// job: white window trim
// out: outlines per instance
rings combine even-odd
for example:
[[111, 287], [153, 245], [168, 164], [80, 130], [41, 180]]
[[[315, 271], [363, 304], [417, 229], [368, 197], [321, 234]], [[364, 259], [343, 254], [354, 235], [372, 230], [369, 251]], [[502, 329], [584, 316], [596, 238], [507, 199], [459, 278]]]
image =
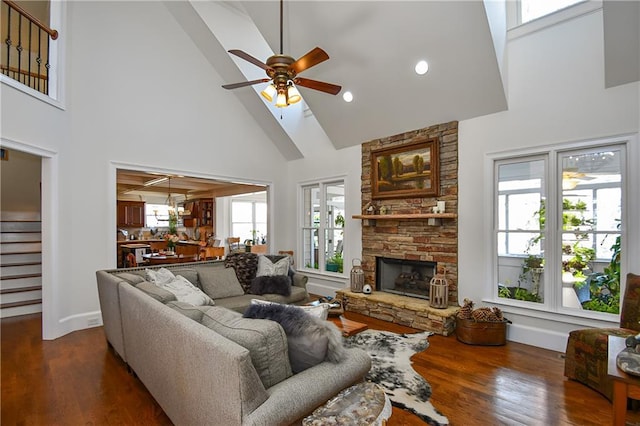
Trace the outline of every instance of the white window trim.
[[525, 23], [520, 23], [520, 1], [510, 1], [506, 2], [507, 18], [507, 40], [510, 41], [521, 37], [576, 18], [602, 9], [603, 5], [603, 0], [588, 0], [567, 7]]
[[[322, 268], [317, 269], [304, 267], [304, 244], [303, 239], [304, 217], [303, 205], [304, 199], [304, 189], [310, 186], [319, 185], [321, 190], [320, 193], [320, 205], [326, 206], [326, 195], [322, 189], [327, 185], [334, 183], [341, 182], [345, 190], [345, 213], [347, 202], [347, 175], [340, 175], [338, 176], [328, 177], [298, 182], [297, 199], [296, 204], [297, 214], [296, 249], [297, 255], [295, 261], [301, 271], [308, 275], [315, 275], [319, 277], [344, 278], [347, 270], [345, 257], [346, 251], [343, 245], [343, 273], [326, 271]], [[318, 248], [325, 247], [324, 234], [321, 230], [328, 229], [325, 227], [320, 227], [318, 234]], [[325, 264], [324, 250], [319, 250], [318, 257], [319, 266]], [[346, 237], [342, 240], [344, 245], [346, 242]], [[346, 236], [346, 222], [344, 227]]]
[[[555, 304], [550, 307], [548, 302], [556, 303], [558, 290], [553, 288], [549, 295], [545, 291], [545, 302], [540, 304], [497, 297], [497, 254], [495, 248], [497, 244], [496, 235], [494, 227], [497, 222], [495, 215], [495, 162], [502, 159], [516, 159], [520, 157], [529, 157], [554, 152], [549, 158], [549, 170], [556, 170], [556, 153], [578, 149], [587, 149], [610, 145], [623, 145], [625, 149], [625, 160], [622, 166], [623, 179], [622, 196], [625, 202], [622, 208], [623, 224], [622, 233], [621, 288], [621, 297], [626, 289], [626, 276], [628, 272], [640, 273], [640, 271], [629, 271], [630, 267], [637, 267], [640, 256], [640, 221], [633, 219], [633, 212], [640, 212], [640, 191], [632, 189], [640, 182], [640, 151], [638, 134], [628, 134], [612, 137], [546, 145], [542, 146], [517, 150], [488, 153], [485, 157], [485, 249], [488, 254], [485, 275], [485, 296], [482, 301], [499, 307], [506, 312], [548, 320], [583, 325], [606, 324], [619, 324], [619, 315], [590, 311], [586, 312], [559, 307]], [[547, 199], [557, 204], [558, 193], [556, 185], [550, 185], [547, 179]], [[550, 244], [545, 250], [551, 250], [549, 258], [557, 262], [555, 244]], [[551, 215], [547, 218], [547, 227], [556, 227], [556, 218]]]

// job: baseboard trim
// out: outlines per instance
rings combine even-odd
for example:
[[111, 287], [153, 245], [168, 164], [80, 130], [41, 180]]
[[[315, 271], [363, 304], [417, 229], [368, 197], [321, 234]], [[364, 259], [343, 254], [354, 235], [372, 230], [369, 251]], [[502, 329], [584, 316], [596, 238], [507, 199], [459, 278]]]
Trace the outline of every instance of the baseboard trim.
[[507, 340], [525, 344], [564, 353], [566, 346], [568, 336], [564, 333], [558, 332], [527, 326], [515, 324], [510, 324], [507, 328]]

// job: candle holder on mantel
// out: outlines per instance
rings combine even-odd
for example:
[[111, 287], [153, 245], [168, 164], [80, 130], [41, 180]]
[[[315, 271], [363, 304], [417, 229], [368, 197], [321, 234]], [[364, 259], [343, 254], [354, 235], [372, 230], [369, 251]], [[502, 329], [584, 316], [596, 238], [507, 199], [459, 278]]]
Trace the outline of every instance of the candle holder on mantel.
[[434, 308], [443, 309], [448, 308], [448, 282], [446, 278], [446, 271], [442, 274], [437, 274], [431, 279], [430, 284], [430, 306]]

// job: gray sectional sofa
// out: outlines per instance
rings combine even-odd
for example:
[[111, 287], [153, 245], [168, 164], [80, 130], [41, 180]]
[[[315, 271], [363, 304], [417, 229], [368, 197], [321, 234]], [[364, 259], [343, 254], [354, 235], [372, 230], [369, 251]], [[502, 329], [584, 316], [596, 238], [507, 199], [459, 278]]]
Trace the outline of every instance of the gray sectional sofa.
[[[287, 337], [279, 324], [268, 320], [243, 318], [241, 314], [252, 298], [294, 303], [307, 300], [306, 278], [295, 277], [292, 285], [303, 290], [292, 291], [290, 296], [236, 294], [213, 298], [214, 306], [194, 306], [176, 300], [147, 282], [145, 267], [96, 271], [98, 288], [105, 332], [108, 342], [136, 374], [175, 425], [286, 425], [304, 417], [344, 388], [361, 379], [370, 370], [370, 357], [358, 349], [347, 349], [338, 363], [325, 361], [296, 374], [292, 374], [287, 351]], [[177, 275], [181, 275], [198, 287], [224, 293], [228, 288], [211, 288], [213, 274], [229, 274], [222, 260], [163, 266]], [[147, 268], [157, 271], [161, 266]]]

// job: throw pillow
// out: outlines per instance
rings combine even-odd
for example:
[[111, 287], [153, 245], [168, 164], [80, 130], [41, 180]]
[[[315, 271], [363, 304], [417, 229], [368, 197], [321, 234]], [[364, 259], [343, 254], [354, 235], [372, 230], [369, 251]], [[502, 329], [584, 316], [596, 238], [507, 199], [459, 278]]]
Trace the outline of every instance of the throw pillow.
[[197, 270], [193, 268], [176, 268], [171, 270], [172, 273], [177, 276], [180, 275], [187, 279], [190, 282], [197, 287], [200, 287]]
[[160, 268], [156, 270], [152, 269], [146, 269], [146, 277], [148, 281], [158, 286], [162, 286], [167, 283], [173, 281], [175, 278], [174, 274], [169, 270], [165, 268]]
[[176, 296], [172, 293], [161, 287], [156, 286], [156, 285], [146, 281], [143, 281], [135, 285], [136, 287], [148, 295], [159, 301], [164, 304], [173, 301], [177, 301]]
[[289, 297], [291, 293], [291, 279], [286, 275], [266, 275], [264, 276], [258, 276], [254, 278], [251, 284], [250, 293], [260, 295], [265, 294], [277, 294]]
[[244, 291], [238, 280], [234, 268], [201, 268], [199, 271], [199, 279], [205, 293], [214, 299], [219, 299], [229, 297], [244, 295]]
[[258, 267], [257, 271], [256, 276], [286, 275], [288, 274], [290, 264], [289, 257], [286, 256], [279, 260], [274, 263], [267, 256], [261, 255], [258, 258]]
[[292, 375], [291, 367], [287, 358], [287, 338], [282, 328], [276, 323], [272, 321], [259, 321], [243, 318], [240, 313], [221, 307], [211, 307], [203, 313], [202, 324], [228, 339], [240, 345], [249, 350], [252, 362], [262, 382], [266, 389], [286, 379]]
[[284, 330], [287, 336], [289, 361], [293, 372], [298, 373], [305, 370], [326, 360], [335, 363], [340, 362], [344, 357], [345, 352], [342, 343], [342, 337], [338, 329], [332, 322], [323, 320], [312, 316], [296, 306], [276, 304], [250, 304], [244, 314], [244, 318], [263, 318], [278, 322]]
[[179, 275], [173, 280], [163, 285], [162, 288], [174, 294], [178, 301], [185, 302], [195, 306], [208, 305], [213, 305], [214, 303], [210, 297], [195, 286], [185, 278]]

